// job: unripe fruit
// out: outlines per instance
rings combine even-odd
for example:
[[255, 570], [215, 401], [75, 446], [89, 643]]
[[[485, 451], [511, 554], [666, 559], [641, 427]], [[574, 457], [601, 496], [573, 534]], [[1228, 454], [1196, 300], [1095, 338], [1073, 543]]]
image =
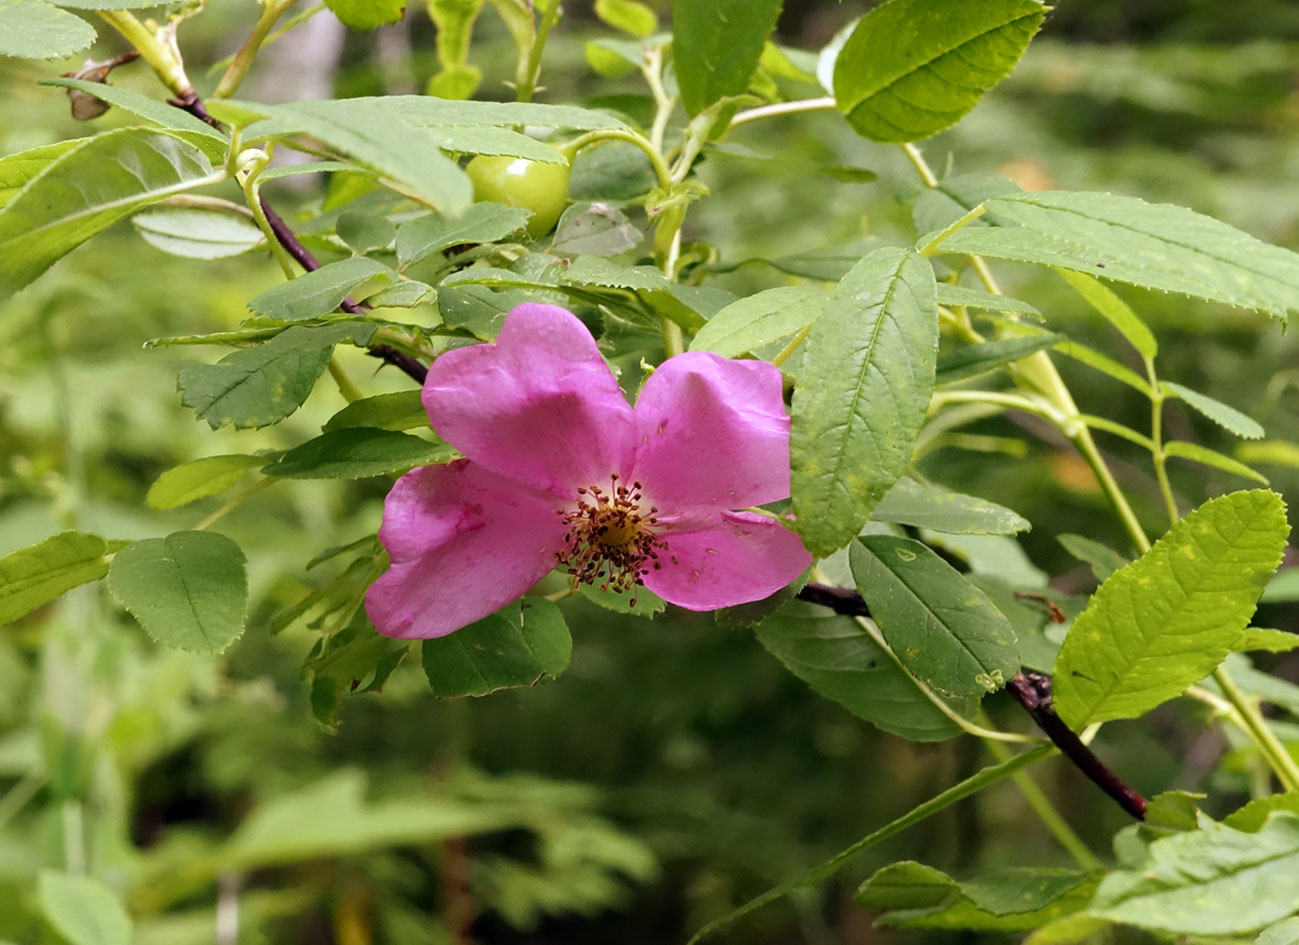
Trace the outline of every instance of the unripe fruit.
[[557, 153], [562, 163], [546, 163], [508, 156], [480, 155], [471, 160], [465, 169], [473, 184], [475, 200], [495, 202], [528, 210], [532, 213], [526, 227], [530, 238], [536, 239], [548, 232], [558, 219], [567, 203], [570, 171], [567, 161]]

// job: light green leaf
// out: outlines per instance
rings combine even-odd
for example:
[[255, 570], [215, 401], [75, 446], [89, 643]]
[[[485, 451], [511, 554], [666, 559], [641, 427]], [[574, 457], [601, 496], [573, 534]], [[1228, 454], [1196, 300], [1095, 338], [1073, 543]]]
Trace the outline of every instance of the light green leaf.
[[850, 562], [855, 582], [888, 646], [909, 671], [939, 693], [953, 698], [974, 697], [999, 689], [1020, 668], [1018, 646], [1011, 626], [985, 594], [926, 546], [909, 538], [875, 535], [862, 537], [850, 547]]
[[1054, 347], [1055, 350], [1136, 389], [1149, 397], [1153, 394], [1147, 381], [1117, 361], [1077, 342], [1065, 340], [1057, 342]]
[[898, 480], [876, 507], [872, 516], [874, 520], [926, 528], [941, 532], [964, 534], [1011, 534], [1031, 530], [1031, 523], [1011, 510], [986, 500], [950, 491], [940, 486], [920, 483], [912, 479], [903, 478]]
[[556, 164], [565, 163], [565, 158], [557, 149], [536, 139], [509, 129], [483, 125], [465, 126], [446, 126], [420, 125], [434, 137], [443, 150], [460, 154], [493, 155], [523, 158], [537, 163]]
[[1232, 644], [1232, 652], [1262, 651], [1278, 653], [1299, 649], [1299, 633], [1275, 629], [1249, 627], [1244, 631], [1239, 639]]
[[673, 0], [673, 59], [682, 102], [688, 114], [693, 117], [723, 98], [744, 94], [758, 64], [765, 43], [773, 32], [781, 6], [781, 0]]
[[1089, 911], [1094, 916], [1163, 932], [1197, 935], [1223, 935], [1257, 930], [1293, 913], [1299, 900], [1299, 815], [1283, 812], [1273, 814], [1255, 833], [1245, 833], [1223, 824], [1209, 823], [1199, 830], [1180, 832], [1150, 843], [1142, 870], [1113, 872], [1101, 882]]
[[397, 230], [396, 247], [399, 262], [403, 268], [417, 262], [434, 253], [465, 243], [494, 243], [524, 229], [530, 214], [525, 210], [487, 202], [476, 204], [458, 218], [449, 218], [436, 212], [402, 224]]
[[647, 38], [658, 30], [658, 18], [653, 9], [635, 0], [595, 0], [594, 13], [605, 23], [641, 39]]
[[1072, 556], [1089, 565], [1097, 581], [1103, 581], [1113, 573], [1129, 563], [1122, 555], [1105, 545], [1087, 537], [1075, 534], [1062, 534], [1056, 537], [1060, 543]]
[[1051, 332], [1017, 337], [1008, 337], [984, 343], [964, 346], [940, 357], [937, 364], [936, 384], [940, 385], [955, 382], [977, 376], [1028, 356], [1056, 344], [1064, 339], [1063, 335]]
[[422, 304], [436, 302], [436, 289], [426, 283], [414, 280], [401, 280], [392, 285], [367, 296], [365, 300], [373, 309], [390, 308], [414, 308]]
[[55, 159], [0, 211], [0, 300], [7, 297], [32, 281], [63, 255], [116, 221], [154, 202], [224, 179], [225, 169], [214, 169], [200, 149], [177, 134], [137, 128], [125, 128], [92, 137]]
[[406, 0], [325, 0], [325, 4], [345, 26], [357, 30], [371, 30], [383, 25], [399, 22], [405, 12]]
[[929, 263], [916, 253], [890, 248], [871, 252], [841, 280], [815, 322], [806, 344], [793, 398], [791, 438], [792, 498], [797, 530], [812, 554], [823, 557], [850, 541], [869, 518], [875, 506], [906, 468], [932, 395], [938, 334], [934, 279]]
[[345, 428], [366, 427], [401, 431], [422, 427], [428, 427], [429, 421], [421, 399], [421, 391], [417, 389], [378, 395], [352, 402], [329, 419], [323, 427], [326, 432]]
[[63, 11], [41, 0], [0, 0], [0, 56], [33, 59], [58, 59], [66, 57], [91, 45], [96, 39], [96, 30], [83, 19]]
[[832, 78], [837, 106], [858, 133], [874, 141], [901, 143], [924, 139], [956, 123], [976, 105], [985, 92], [1010, 74], [1044, 19], [1047, 8], [1036, 0], [983, 0], [977, 4], [958, 0], [890, 0], [863, 15], [837, 57]]
[[375, 105], [371, 99], [354, 98], [337, 100], [310, 100], [272, 106], [248, 103], [245, 107], [270, 116], [269, 120], [251, 125], [245, 132], [245, 141], [304, 132], [407, 191], [409, 196], [430, 207], [455, 216], [464, 212], [472, 204], [472, 189], [469, 179], [456, 163], [442, 153], [438, 139], [425, 128], [401, 121], [393, 109]]
[[1113, 719], [1138, 717], [1206, 676], [1223, 660], [1248, 623], [1263, 588], [1280, 561], [1289, 531], [1282, 498], [1266, 490], [1237, 492], [1207, 502], [1180, 521], [1142, 557], [1112, 574], [1098, 589], [1067, 635], [1054, 669], [1054, 702], [1059, 715], [1073, 728]]
[[38, 174], [57, 158], [66, 152], [85, 143], [85, 139], [68, 139], [57, 143], [34, 148], [12, 154], [0, 159], [0, 208], [6, 206], [28, 181]]
[[1292, 917], [1276, 923], [1263, 930], [1256, 939], [1254, 945], [1299, 945], [1299, 917]]
[[133, 934], [132, 923], [119, 895], [103, 882], [93, 877], [47, 870], [40, 871], [38, 882], [38, 900], [42, 915], [70, 945], [131, 945]]
[[1265, 434], [1265, 430], [1257, 421], [1235, 409], [1205, 394], [1172, 382], [1162, 381], [1161, 386], [1166, 394], [1170, 394], [1181, 399], [1197, 411], [1223, 428], [1239, 436], [1249, 439], [1261, 439]]
[[1299, 469], [1299, 445], [1285, 440], [1268, 440], [1260, 442], [1237, 443], [1235, 454], [1238, 459], [1246, 463], [1278, 465]]
[[1229, 225], [1178, 206], [1148, 203], [1133, 197], [1102, 193], [1045, 191], [988, 199], [986, 217], [999, 226], [964, 228], [942, 241], [942, 250], [1054, 266], [1146, 288], [1157, 289], [1263, 312], [1285, 321], [1289, 311], [1299, 311], [1299, 254], [1264, 243]]
[[425, 640], [422, 645], [422, 663], [434, 694], [439, 697], [480, 696], [503, 689], [534, 685], [544, 677], [557, 677], [567, 668], [571, 654], [571, 636], [557, 605], [540, 598], [526, 598], [476, 622], [441, 638]]
[[690, 345], [691, 351], [710, 351], [725, 357], [736, 357], [795, 334], [813, 323], [830, 298], [827, 293], [811, 286], [789, 286], [760, 291], [729, 304], [716, 313], [696, 334]]
[[162, 473], [150, 488], [146, 496], [146, 503], [153, 508], [163, 510], [179, 507], [202, 498], [221, 493], [239, 481], [248, 470], [265, 465], [264, 457], [240, 454], [231, 454], [206, 457], [179, 465]]
[[610, 204], [584, 202], [570, 205], [559, 219], [549, 252], [571, 256], [586, 254], [601, 256], [614, 256], [636, 247], [645, 237], [620, 210]]
[[1221, 823], [1234, 829], [1249, 832], [1254, 832], [1261, 828], [1270, 814], [1276, 811], [1286, 811], [1299, 815], [1299, 791], [1289, 791], [1282, 793], [1256, 798], [1225, 817]]
[[1283, 567], [1271, 578], [1259, 602], [1265, 603], [1288, 602], [1299, 601], [1299, 567]]
[[364, 344], [375, 328], [351, 322], [321, 327], [292, 326], [265, 343], [233, 352], [214, 365], [186, 361], [180, 368], [178, 385], [182, 393], [182, 403], [191, 408], [215, 430], [228, 423], [240, 429], [266, 426], [277, 422], [293, 413], [305, 400], [330, 358], [335, 344], [347, 340]]
[[[212, 161], [217, 162], [231, 144], [225, 135], [188, 112], [159, 100], [116, 86], [103, 83], [63, 77], [42, 80], [40, 84], [79, 90], [167, 129], [193, 133], [211, 141], [196, 141]], [[125, 9], [121, 0], [110, 0], [111, 6], [106, 3], [104, 9]]]
[[320, 317], [336, 311], [346, 296], [358, 286], [380, 276], [393, 277], [392, 270], [375, 260], [364, 257], [352, 257], [331, 263], [276, 286], [254, 297], [247, 305], [255, 313], [287, 321], [300, 321]]
[[581, 584], [578, 589], [580, 595], [595, 604], [610, 611], [642, 617], [651, 618], [666, 609], [665, 601], [643, 586], [637, 586], [632, 592], [620, 591], [610, 588], [602, 591], [597, 585]]
[[[758, 641], [793, 673], [820, 694], [841, 704], [850, 712], [888, 733], [916, 741], [941, 741], [961, 734], [958, 725], [933, 705], [898, 664], [855, 620], [812, 605], [793, 602], [755, 627]], [[968, 717], [978, 711], [977, 697], [947, 700], [955, 714]]]
[[164, 538], [135, 541], [117, 553], [109, 570], [108, 585], [114, 597], [130, 612], [153, 639], [165, 645], [197, 653], [218, 654], [243, 633], [248, 590], [244, 554], [236, 543], [222, 534], [203, 531], [176, 532]]
[[1251, 479], [1266, 485], [1269, 480], [1250, 467], [1221, 453], [1194, 443], [1182, 441], [1167, 441], [1162, 449], [1167, 457], [1178, 457], [1216, 468], [1228, 473]]
[[124, 546], [125, 542], [110, 542], [96, 535], [72, 531], [66, 531], [0, 558], [0, 625], [6, 624], [59, 596], [69, 589], [101, 578], [108, 572], [110, 555]]
[[1038, 320], [1042, 319], [1041, 313], [1030, 304], [1004, 295], [993, 294], [940, 281], [936, 286], [938, 303], [943, 306], [972, 308], [984, 310], [1024, 314]]
[[167, 0], [51, 0], [56, 6], [72, 9], [99, 10], [134, 10], [154, 8], [164, 5]]
[[1090, 275], [1065, 269], [1057, 269], [1058, 273], [1100, 314], [1112, 324], [1144, 358], [1154, 359], [1158, 352], [1157, 342], [1152, 332], [1128, 305], [1115, 293]]
[[350, 427], [329, 431], [285, 453], [261, 471], [268, 476], [305, 479], [345, 478], [354, 479], [404, 472], [416, 466], [447, 463], [460, 455], [449, 446], [397, 431], [362, 427]]
[[180, 257], [208, 260], [237, 256], [264, 244], [264, 236], [255, 223], [243, 216], [224, 212], [192, 209], [168, 208], [137, 214], [130, 221], [144, 240], [161, 251]]

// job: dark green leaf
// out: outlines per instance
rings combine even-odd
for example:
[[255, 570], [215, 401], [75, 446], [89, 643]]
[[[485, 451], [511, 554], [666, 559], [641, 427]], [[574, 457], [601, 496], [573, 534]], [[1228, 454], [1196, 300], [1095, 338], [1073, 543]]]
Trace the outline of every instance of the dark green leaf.
[[1012, 510], [982, 499], [947, 490], [940, 486], [923, 484], [908, 478], [898, 480], [876, 507], [872, 516], [874, 520], [927, 528], [941, 532], [967, 534], [1010, 534], [1031, 529], [1031, 524]]
[[374, 309], [387, 308], [413, 308], [426, 303], [436, 302], [436, 290], [431, 286], [423, 282], [412, 280], [402, 280], [389, 287], [380, 290], [366, 297], [365, 302]]
[[405, 267], [417, 262], [432, 254], [452, 247], [469, 243], [493, 243], [524, 229], [530, 214], [527, 210], [486, 202], [476, 204], [458, 218], [449, 218], [437, 212], [402, 224], [397, 231], [396, 246], [399, 263]]
[[673, 0], [673, 58], [682, 101], [689, 115], [694, 116], [722, 98], [744, 94], [758, 64], [765, 43], [772, 33], [781, 8], [781, 0]]
[[95, 29], [83, 19], [58, 9], [42, 0], [0, 0], [0, 23], [4, 24], [0, 32], [0, 56], [33, 59], [58, 59], [66, 57], [91, 45], [96, 39]]
[[108, 583], [111, 592], [157, 642], [192, 652], [215, 654], [221, 652], [243, 633], [248, 590], [244, 555], [238, 545], [226, 536], [210, 532], [190, 531], [173, 533], [165, 538], [135, 541], [117, 553], [109, 570]]
[[1107, 546], [1086, 537], [1074, 534], [1062, 534], [1056, 538], [1071, 555], [1090, 566], [1093, 573], [1098, 581], [1104, 581], [1111, 574], [1129, 563], [1127, 559]]
[[636, 247], [645, 237], [621, 211], [611, 205], [598, 203], [576, 203], [566, 209], [558, 221], [550, 252], [565, 255], [590, 254], [600, 256], [614, 256]]
[[850, 547], [850, 561], [855, 582], [889, 648], [909, 671], [942, 695], [957, 698], [974, 697], [999, 689], [1020, 667], [1018, 648], [1011, 625], [983, 593], [924, 544], [911, 539], [877, 535], [862, 537]]
[[191, 408], [215, 430], [228, 423], [238, 428], [260, 427], [275, 423], [294, 412], [305, 400], [330, 358], [335, 344], [348, 339], [366, 338], [373, 333], [373, 326], [343, 324], [319, 327], [292, 326], [266, 342], [228, 355], [215, 365], [187, 362], [180, 367], [179, 382], [183, 404]]
[[388, 247], [394, 240], [397, 227], [385, 217], [376, 213], [356, 210], [343, 212], [338, 218], [335, 228], [337, 235], [356, 253], [360, 255]]
[[63, 594], [67, 590], [101, 578], [109, 571], [109, 555], [124, 546], [125, 542], [110, 542], [96, 535], [72, 531], [65, 531], [26, 548], [11, 553], [0, 559], [0, 625], [8, 623]]
[[502, 689], [533, 685], [544, 677], [557, 677], [566, 669], [571, 655], [571, 637], [559, 609], [552, 603], [541, 598], [525, 598], [522, 602], [514, 604], [444, 637], [423, 641], [422, 663], [434, 694], [439, 697], [480, 696]]
[[131, 945], [133, 935], [132, 922], [118, 894], [103, 882], [92, 877], [48, 870], [41, 870], [38, 883], [38, 900], [42, 915], [69, 945]]
[[364, 427], [351, 427], [329, 431], [283, 454], [274, 462], [264, 467], [262, 472], [269, 476], [312, 479], [341, 478], [357, 479], [403, 472], [416, 466], [449, 462], [458, 455], [451, 447], [402, 432]]
[[[798, 677], [819, 693], [843, 705], [848, 711], [889, 733], [917, 741], [938, 741], [957, 736], [961, 729], [934, 705], [899, 665], [855, 620], [809, 604], [792, 603], [757, 626], [756, 634], [760, 643]], [[968, 717], [977, 712], [978, 698], [948, 700], [954, 714]]]
[[301, 321], [326, 315], [336, 311], [345, 297], [359, 285], [386, 274], [391, 278], [392, 270], [377, 261], [364, 257], [353, 257], [331, 263], [267, 290], [254, 297], [248, 304], [249, 309], [258, 314], [287, 321]]
[[946, 384], [977, 376], [1028, 356], [1064, 340], [1064, 335], [1053, 333], [1043, 333], [1032, 335], [1005, 338], [980, 344], [963, 346], [938, 358], [936, 384]]
[[873, 251], [845, 276], [816, 320], [807, 340], [793, 398], [791, 440], [792, 497], [798, 532], [813, 555], [824, 556], [849, 542], [869, 518], [874, 508], [907, 466], [933, 391], [938, 329], [933, 272], [927, 261], [915, 253], [890, 248]]
[[428, 417], [422, 403], [420, 390], [408, 390], [374, 396], [350, 403], [328, 420], [323, 429], [327, 431], [356, 427], [366, 427], [401, 431], [428, 426]]
[[1252, 439], [1261, 439], [1265, 434], [1265, 430], [1257, 421], [1235, 409], [1209, 396], [1176, 383], [1165, 381], [1160, 383], [1165, 392], [1179, 398], [1204, 416], [1225, 429], [1241, 437]]
[[1208, 502], [1185, 517], [1140, 558], [1112, 574], [1095, 593], [1087, 608], [1075, 621], [1060, 652], [1054, 671], [1054, 701], [1059, 715], [1074, 729], [1094, 722], [1138, 717], [1206, 676], [1223, 660], [1249, 621], [1264, 586], [1279, 564], [1289, 531], [1283, 502], [1275, 493], [1257, 490], [1234, 493]]
[[263, 457], [240, 454], [230, 454], [205, 457], [177, 466], [162, 473], [150, 488], [146, 496], [146, 503], [153, 508], [163, 510], [179, 507], [202, 498], [221, 493], [239, 481], [248, 470], [266, 464]]
[[1047, 8], [1036, 0], [982, 0], [977, 4], [960, 0], [888, 0], [862, 17], [835, 61], [833, 84], [838, 106], [858, 133], [874, 141], [900, 143], [924, 139], [954, 124], [976, 105], [983, 93], [1009, 75], [1043, 22]]

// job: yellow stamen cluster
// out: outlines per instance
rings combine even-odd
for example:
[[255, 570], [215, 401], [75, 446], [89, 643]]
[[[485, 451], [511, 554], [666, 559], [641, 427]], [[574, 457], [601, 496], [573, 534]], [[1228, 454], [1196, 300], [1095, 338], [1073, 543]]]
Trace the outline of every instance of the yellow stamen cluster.
[[574, 589], [581, 583], [598, 586], [600, 590], [634, 591], [644, 576], [661, 567], [659, 552], [666, 549], [666, 544], [653, 530], [658, 524], [655, 506], [641, 512], [642, 488], [641, 482], [633, 482], [630, 486], [620, 485], [618, 475], [613, 473], [608, 491], [595, 485], [579, 488], [576, 508], [558, 511], [567, 529], [564, 539], [565, 550], [556, 552], [556, 559], [572, 576]]

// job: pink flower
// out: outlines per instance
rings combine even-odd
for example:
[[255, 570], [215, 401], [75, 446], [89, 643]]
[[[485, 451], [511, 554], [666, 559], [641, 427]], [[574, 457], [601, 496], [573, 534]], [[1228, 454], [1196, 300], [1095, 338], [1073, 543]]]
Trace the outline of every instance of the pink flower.
[[381, 634], [402, 638], [442, 637], [512, 602], [555, 566], [567, 569], [577, 581], [628, 589], [640, 583], [668, 601], [690, 610], [708, 610], [761, 599], [793, 581], [811, 560], [798, 538], [776, 519], [738, 510], [782, 499], [789, 495], [789, 420], [783, 405], [779, 369], [762, 361], [730, 361], [705, 352], [673, 356], [648, 378], [633, 411], [584, 325], [568, 311], [551, 305], [525, 304], [510, 311], [496, 343], [452, 350], [438, 357], [427, 375], [422, 398], [434, 429], [467, 457], [447, 465], [419, 467], [401, 478], [388, 495], [379, 536], [393, 564], [367, 591], [367, 612]]

